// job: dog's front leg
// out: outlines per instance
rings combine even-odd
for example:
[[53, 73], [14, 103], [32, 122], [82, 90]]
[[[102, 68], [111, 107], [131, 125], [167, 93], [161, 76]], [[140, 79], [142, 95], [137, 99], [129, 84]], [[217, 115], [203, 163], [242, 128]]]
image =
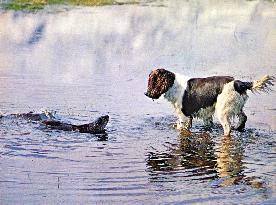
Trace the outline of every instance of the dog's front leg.
[[176, 125], [177, 129], [181, 130], [182, 129], [190, 130], [190, 129], [192, 126], [192, 117], [188, 117], [186, 116], [182, 113], [180, 113], [179, 115], [178, 113], [177, 127]]

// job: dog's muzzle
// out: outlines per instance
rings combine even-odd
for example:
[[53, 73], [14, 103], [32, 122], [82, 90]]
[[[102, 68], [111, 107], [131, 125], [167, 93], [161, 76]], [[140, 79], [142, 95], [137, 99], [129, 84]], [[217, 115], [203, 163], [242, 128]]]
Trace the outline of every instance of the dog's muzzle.
[[161, 96], [153, 96], [151, 95], [147, 92], [143, 93], [148, 97], [152, 99], [153, 101], [159, 98]]

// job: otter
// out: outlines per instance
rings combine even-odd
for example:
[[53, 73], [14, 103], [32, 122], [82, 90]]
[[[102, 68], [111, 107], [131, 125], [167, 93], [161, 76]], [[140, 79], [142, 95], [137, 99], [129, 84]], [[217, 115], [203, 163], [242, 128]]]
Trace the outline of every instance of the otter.
[[[26, 120], [35, 121], [39, 122], [43, 125], [50, 129], [53, 129], [67, 131], [77, 131], [81, 133], [85, 133], [98, 134], [103, 133], [105, 132], [105, 128], [109, 120], [109, 116], [107, 115], [102, 116], [98, 118], [94, 121], [90, 123], [78, 125], [70, 124], [72, 123], [67, 123], [63, 122], [58, 119], [52, 114], [49, 112], [45, 111], [41, 113], [34, 113], [32, 112], [24, 113], [7, 115], [9, 116], [18, 118], [22, 118]], [[4, 116], [0, 115], [0, 118]]]
[[41, 122], [45, 125], [46, 125], [47, 128], [54, 129], [62, 130], [67, 131], [78, 131], [81, 133], [88, 133], [95, 134], [104, 133], [105, 129], [106, 126], [109, 120], [109, 116], [107, 115], [106, 115], [98, 118], [94, 121], [91, 123], [76, 125], [55, 120], [46, 120]]

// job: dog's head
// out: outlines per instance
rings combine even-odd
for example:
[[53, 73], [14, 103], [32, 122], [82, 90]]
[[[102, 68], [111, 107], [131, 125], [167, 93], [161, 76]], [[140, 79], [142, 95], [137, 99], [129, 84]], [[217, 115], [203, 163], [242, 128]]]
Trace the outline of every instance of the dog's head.
[[150, 74], [148, 80], [148, 85], [147, 92], [144, 94], [148, 97], [153, 99], [157, 99], [163, 94], [169, 90], [169, 88], [173, 86], [175, 78], [175, 74], [171, 72], [164, 69], [154, 69]]

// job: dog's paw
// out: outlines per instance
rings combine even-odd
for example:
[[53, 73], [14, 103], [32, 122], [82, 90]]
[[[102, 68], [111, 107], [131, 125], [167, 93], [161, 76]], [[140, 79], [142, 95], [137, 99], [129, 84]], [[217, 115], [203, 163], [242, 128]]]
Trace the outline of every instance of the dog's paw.
[[176, 129], [180, 130], [183, 129], [187, 129], [187, 126], [186, 128], [185, 123], [181, 122], [178, 121], [176, 124]]
[[184, 122], [180, 121], [177, 121], [176, 126], [177, 129], [179, 130], [184, 129], [189, 130], [191, 127], [191, 123], [190, 125], [189, 121]]

